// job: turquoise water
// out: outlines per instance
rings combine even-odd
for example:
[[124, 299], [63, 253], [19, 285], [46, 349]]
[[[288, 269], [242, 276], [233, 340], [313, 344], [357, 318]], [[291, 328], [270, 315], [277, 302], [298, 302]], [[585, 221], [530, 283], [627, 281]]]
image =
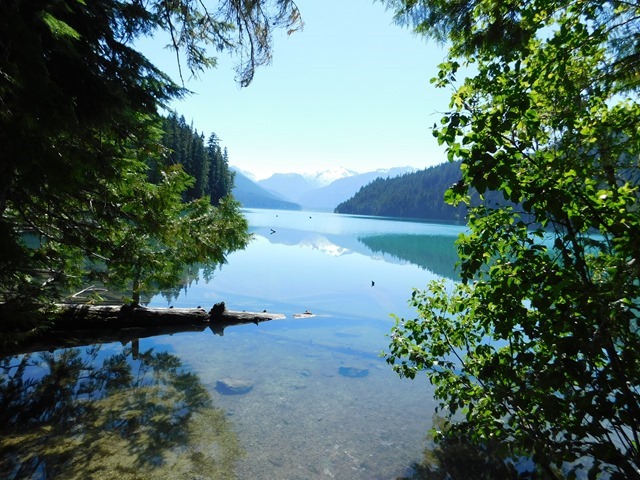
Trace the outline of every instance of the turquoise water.
[[[426, 377], [413, 381], [399, 379], [379, 355], [388, 345], [387, 335], [393, 323], [390, 313], [405, 317], [414, 315], [407, 304], [413, 287], [423, 288], [430, 280], [443, 276], [455, 280], [455, 250], [453, 243], [463, 227], [386, 219], [343, 216], [328, 213], [246, 210], [254, 238], [246, 250], [233, 253], [209, 281], [197, 278], [175, 295], [155, 295], [149, 306], [208, 307], [222, 300], [232, 310], [280, 312], [287, 319], [226, 328], [223, 337], [210, 332], [186, 333], [140, 340], [139, 352], [167, 353], [205, 389], [215, 410], [222, 413], [224, 431], [235, 436], [243, 454], [233, 458], [234, 475], [240, 479], [391, 479], [410, 473], [410, 464], [420, 461], [436, 405]], [[108, 343], [92, 361], [96, 364], [123, 352], [129, 358], [128, 346]], [[233, 396], [219, 386], [227, 378], [249, 387]], [[212, 441], [190, 448], [213, 455], [223, 447]], [[294, 313], [313, 312], [312, 318], [294, 318]], [[225, 478], [205, 473], [194, 478]], [[171, 451], [181, 450], [175, 439]], [[136, 359], [128, 361], [140, 370]]]

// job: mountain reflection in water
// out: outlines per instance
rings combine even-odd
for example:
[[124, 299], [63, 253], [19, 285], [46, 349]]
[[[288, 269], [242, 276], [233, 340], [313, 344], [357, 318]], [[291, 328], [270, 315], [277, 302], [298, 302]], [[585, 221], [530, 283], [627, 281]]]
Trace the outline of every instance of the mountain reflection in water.
[[75, 479], [98, 478], [179, 478], [183, 474], [224, 479], [232, 478], [235, 464], [242, 452], [237, 435], [229, 428], [224, 411], [212, 407], [211, 397], [196, 375], [183, 370], [180, 359], [170, 353], [147, 351], [134, 357], [128, 347], [120, 354], [109, 354], [96, 346], [83, 350], [75, 349], [5, 358], [1, 360], [0, 394], [0, 477], [4, 479], [45, 479], [54, 478]]
[[430, 271], [440, 276], [459, 281], [459, 275], [455, 268], [458, 257], [454, 241], [450, 236], [431, 235], [395, 234], [386, 234], [384, 235], [373, 235], [359, 238], [360, 242], [367, 246], [372, 252], [385, 254], [397, 259], [409, 262], [422, 268]]
[[[355, 480], [410, 477], [420, 459], [436, 406], [431, 385], [424, 378], [413, 383], [398, 377], [378, 354], [388, 347], [392, 313], [406, 318], [415, 314], [408, 302], [412, 288], [421, 288], [433, 278], [454, 276], [455, 240], [464, 227], [320, 213], [252, 210], [246, 212], [254, 239], [245, 250], [231, 253], [223, 267], [199, 265], [185, 273], [184, 283], [150, 298], [149, 307], [208, 308], [223, 300], [230, 309], [283, 313], [287, 319], [231, 328], [224, 336], [190, 332], [140, 339], [142, 355], [135, 359], [129, 347], [120, 355], [122, 339], [99, 348], [83, 348], [0, 360], [1, 435], [0, 440], [0, 478], [223, 478], [340, 479]], [[245, 380], [253, 386], [245, 395], [222, 395], [214, 388], [220, 379]], [[314, 317], [296, 318], [295, 314], [311, 311]]]
[[272, 233], [263, 228], [253, 229], [253, 233], [267, 239], [272, 243], [290, 246], [298, 245], [313, 248], [331, 256], [338, 256], [353, 253], [358, 253], [369, 257], [379, 255], [385, 261], [393, 263], [402, 262], [408, 262], [421, 268], [428, 270], [437, 275], [456, 281], [461, 280], [455, 267], [458, 257], [455, 242], [456, 237], [444, 235], [439, 235], [403, 233], [365, 234], [355, 237], [349, 235], [321, 234], [313, 232], [290, 229], [280, 229]]

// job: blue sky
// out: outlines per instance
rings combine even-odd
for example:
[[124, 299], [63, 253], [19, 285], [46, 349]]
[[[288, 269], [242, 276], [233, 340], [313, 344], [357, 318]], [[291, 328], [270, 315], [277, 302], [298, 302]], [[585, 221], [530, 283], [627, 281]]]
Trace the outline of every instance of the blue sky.
[[[450, 92], [436, 88], [429, 83], [446, 54], [442, 48], [393, 23], [392, 12], [371, 0], [298, 0], [305, 24], [304, 29], [289, 36], [284, 31], [274, 34], [273, 63], [258, 69], [250, 87], [240, 88], [234, 79], [234, 59], [225, 53], [219, 55], [219, 66], [195, 79], [186, 78], [186, 87], [195, 92], [186, 99], [173, 103], [173, 108], [206, 135], [214, 131], [228, 149], [230, 164], [264, 179], [276, 172], [308, 173], [341, 167], [361, 172], [397, 166], [427, 167], [446, 161], [444, 147], [438, 146], [430, 131], [434, 123], [438, 123], [448, 104]], [[174, 54], [161, 48], [165, 42], [155, 41], [143, 42], [140, 47], [155, 64], [178, 79]]]

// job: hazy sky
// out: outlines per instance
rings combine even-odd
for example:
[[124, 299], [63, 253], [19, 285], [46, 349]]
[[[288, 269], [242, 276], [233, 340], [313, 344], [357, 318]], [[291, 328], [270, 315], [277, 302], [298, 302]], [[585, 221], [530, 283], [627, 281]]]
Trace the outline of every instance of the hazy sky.
[[[230, 163], [263, 179], [276, 172], [312, 172], [339, 167], [361, 172], [396, 166], [410, 166], [422, 168], [446, 161], [444, 147], [438, 146], [430, 131], [434, 123], [438, 123], [448, 104], [450, 92], [434, 88], [429, 82], [444, 58], [443, 49], [392, 23], [392, 12], [371, 0], [298, 0], [305, 24], [304, 29], [289, 36], [283, 31], [274, 35], [273, 63], [258, 69], [250, 87], [240, 88], [234, 79], [234, 59], [223, 53], [219, 57], [219, 66], [195, 79], [187, 80], [186, 86], [195, 93], [172, 106], [201, 132], [217, 134], [229, 152]], [[153, 62], [176, 78], [175, 58], [157, 42], [144, 42], [141, 47]]]

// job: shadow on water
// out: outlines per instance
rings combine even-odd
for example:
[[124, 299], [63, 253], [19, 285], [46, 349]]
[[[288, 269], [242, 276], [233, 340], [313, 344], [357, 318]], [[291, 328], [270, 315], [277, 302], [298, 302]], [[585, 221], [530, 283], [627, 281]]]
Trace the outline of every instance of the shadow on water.
[[503, 458], [490, 445], [478, 446], [463, 438], [456, 438], [444, 442], [435, 447], [425, 449], [423, 459], [420, 463], [412, 465], [413, 472], [410, 476], [397, 478], [396, 480], [544, 480], [548, 478], [542, 472], [522, 467]]
[[85, 350], [69, 349], [54, 352], [3, 358], [0, 364], [0, 478], [13, 479], [160, 478], [202, 478], [225, 479], [233, 478], [235, 465], [242, 453], [239, 440], [228, 424], [224, 411], [212, 407], [210, 395], [195, 374], [184, 371], [178, 358], [168, 353], [156, 353], [150, 350], [135, 356], [129, 348], [120, 354], [106, 355], [98, 345]]
[[[489, 440], [479, 444], [472, 441], [468, 433], [458, 432], [441, 440], [438, 444], [434, 444], [432, 437], [428, 437], [428, 445], [423, 452], [423, 457], [421, 461], [412, 465], [412, 472], [410, 476], [400, 477], [395, 480], [546, 480], [550, 478], [527, 457], [517, 458], [513, 455], [513, 445]], [[442, 417], [434, 415], [434, 425], [441, 429], [447, 428]]]

